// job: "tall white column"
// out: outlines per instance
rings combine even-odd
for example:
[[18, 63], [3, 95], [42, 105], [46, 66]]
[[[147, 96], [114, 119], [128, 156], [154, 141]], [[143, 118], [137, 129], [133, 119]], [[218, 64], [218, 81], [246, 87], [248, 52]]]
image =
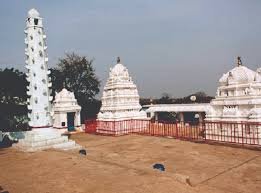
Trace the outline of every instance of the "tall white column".
[[51, 102], [52, 98], [50, 95], [51, 80], [48, 76], [50, 73], [47, 66], [48, 59], [46, 51], [47, 48], [45, 39], [46, 39], [43, 28], [42, 19], [39, 14], [37, 10], [32, 9], [28, 12], [28, 16], [26, 20], [26, 27], [25, 31], [26, 36], [25, 41], [26, 46], [25, 50], [26, 60], [27, 76], [27, 80], [29, 83], [27, 94], [29, 98], [28, 99], [28, 108], [29, 112], [28, 115], [30, 120], [29, 124], [32, 128], [39, 127], [48, 127], [52, 126], [51, 111]]

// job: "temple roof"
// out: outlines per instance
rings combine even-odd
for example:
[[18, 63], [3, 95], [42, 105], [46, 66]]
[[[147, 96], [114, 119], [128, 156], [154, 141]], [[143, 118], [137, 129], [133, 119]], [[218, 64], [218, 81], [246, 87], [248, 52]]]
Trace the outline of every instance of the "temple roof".
[[145, 119], [146, 115], [144, 111], [140, 112], [141, 107], [139, 103], [139, 97], [136, 85], [134, 83], [129, 75], [128, 70], [124, 65], [120, 63], [120, 57], [117, 58], [117, 63], [110, 71], [109, 77], [104, 88], [101, 100], [102, 100], [102, 104], [98, 118], [101, 119], [106, 119], [111, 118], [111, 119], [122, 118], [126, 118], [141, 117]]
[[129, 76], [127, 68], [123, 65], [119, 63], [115, 65], [111, 70], [111, 75], [114, 76]]
[[60, 90], [60, 92], [56, 94], [55, 98], [55, 102], [68, 101], [76, 101], [74, 94], [74, 93], [69, 91], [65, 88], [63, 88], [61, 92]]
[[40, 15], [38, 11], [34, 8], [32, 8], [32, 9], [28, 11], [28, 17], [35, 18], [41, 17], [40, 16]]
[[255, 77], [256, 72], [244, 66], [237, 66], [222, 76], [219, 81], [222, 84], [239, 84], [253, 82]]
[[[224, 74], [222, 76], [219, 80], [219, 83], [224, 86], [226, 85], [239, 84], [243, 84], [252, 82], [261, 80], [261, 72], [258, 68], [256, 72], [242, 65], [242, 63], [237, 63], [239, 64], [231, 70]], [[239, 61], [241, 62], [241, 60]]]

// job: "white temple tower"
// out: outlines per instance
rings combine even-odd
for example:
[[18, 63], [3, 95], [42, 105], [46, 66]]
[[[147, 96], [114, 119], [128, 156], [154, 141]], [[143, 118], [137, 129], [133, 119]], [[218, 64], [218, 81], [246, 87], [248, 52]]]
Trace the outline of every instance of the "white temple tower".
[[210, 140], [234, 142], [235, 143], [256, 144], [261, 144], [261, 105], [261, 71], [259, 67], [255, 72], [243, 65], [240, 57], [238, 57], [237, 65], [232, 69], [223, 75], [219, 80], [216, 97], [211, 101], [209, 109], [206, 114], [206, 126], [205, 124], [206, 132], [206, 139]]
[[[102, 99], [102, 105], [99, 113], [98, 114], [98, 118], [97, 132], [100, 133], [112, 135], [120, 135], [130, 133], [128, 132], [143, 130], [146, 126], [144, 123], [144, 128], [140, 128], [144, 120], [147, 119], [145, 111], [141, 110], [142, 108], [139, 102], [139, 98], [138, 91], [136, 86], [133, 82], [131, 77], [129, 76], [128, 69], [120, 63], [120, 58], [117, 59], [117, 64], [110, 70], [109, 77], [104, 88]], [[135, 126], [132, 122], [136, 122]]]
[[219, 85], [215, 99], [212, 100], [210, 104], [211, 106], [206, 115], [206, 121], [215, 121], [250, 122], [261, 122], [261, 69], [254, 71], [248, 68], [242, 64], [240, 57], [238, 57], [237, 65], [227, 73], [223, 74], [219, 81]]
[[51, 92], [49, 88], [52, 86], [50, 77], [47, 77], [50, 73], [47, 66], [48, 59], [46, 51], [47, 48], [45, 39], [46, 39], [43, 28], [42, 19], [39, 14], [37, 10], [31, 9], [28, 13], [28, 17], [26, 21], [26, 27], [25, 32], [26, 36], [25, 41], [26, 46], [25, 50], [26, 58], [26, 67], [28, 70], [27, 77], [27, 81], [31, 84], [26, 88], [28, 89], [27, 94], [29, 96], [28, 100], [29, 120], [30, 118], [29, 126], [33, 128], [46, 127], [52, 126], [51, 109], [51, 102], [52, 98], [50, 95]]
[[139, 102], [139, 98], [138, 91], [136, 86], [133, 82], [131, 77], [129, 76], [128, 69], [120, 63], [120, 58], [118, 57], [116, 65], [110, 70], [109, 77], [104, 88], [102, 99], [102, 105], [100, 111], [98, 115], [98, 120], [102, 120], [113, 121], [117, 120], [142, 119], [146, 119], [146, 115], [145, 111], [141, 111], [141, 106]]

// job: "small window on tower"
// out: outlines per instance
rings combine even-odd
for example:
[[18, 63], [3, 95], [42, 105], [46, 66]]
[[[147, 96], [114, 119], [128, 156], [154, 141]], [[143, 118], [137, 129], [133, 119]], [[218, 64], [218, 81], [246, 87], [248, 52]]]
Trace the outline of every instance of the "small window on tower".
[[43, 57], [43, 55], [42, 51], [39, 51], [40, 58], [41, 57]]
[[44, 66], [42, 65], [41, 64], [41, 69], [44, 70]]
[[33, 65], [35, 62], [35, 60], [33, 58], [32, 61]]
[[39, 42], [39, 46], [42, 46], [42, 42]]
[[36, 75], [36, 73], [33, 73], [34, 78]]
[[61, 126], [65, 126], [65, 122], [61, 122]]
[[33, 40], [33, 36], [31, 34], [30, 39]]
[[38, 19], [34, 19], [34, 25], [38, 25]]
[[39, 36], [41, 33], [41, 31], [39, 29], [38, 32]]
[[34, 52], [34, 48], [32, 46], [31, 48], [32, 52]]

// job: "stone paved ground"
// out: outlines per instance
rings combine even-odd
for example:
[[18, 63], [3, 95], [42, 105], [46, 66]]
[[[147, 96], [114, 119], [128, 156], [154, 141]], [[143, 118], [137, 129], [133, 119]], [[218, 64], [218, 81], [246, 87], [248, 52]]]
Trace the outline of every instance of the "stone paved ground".
[[[207, 193], [246, 193], [259, 192], [261, 189], [261, 151], [256, 151], [229, 147], [194, 143], [165, 138], [145, 136], [134, 136], [111, 137], [83, 134], [76, 134], [71, 137], [87, 149], [87, 157], [82, 157], [76, 152], [66, 152], [50, 150], [34, 153], [23, 153], [11, 148], [0, 150], [0, 188], [11, 193], [36, 193], [90, 192], [101, 193], [105, 192], [114, 193], [137, 193], [135, 192], [164, 193], [174, 192], [181, 193], [192, 193], [196, 192]], [[163, 163], [166, 168], [165, 172], [156, 171], [151, 168], [154, 163]], [[189, 176], [191, 185], [182, 183], [185, 176]]]

